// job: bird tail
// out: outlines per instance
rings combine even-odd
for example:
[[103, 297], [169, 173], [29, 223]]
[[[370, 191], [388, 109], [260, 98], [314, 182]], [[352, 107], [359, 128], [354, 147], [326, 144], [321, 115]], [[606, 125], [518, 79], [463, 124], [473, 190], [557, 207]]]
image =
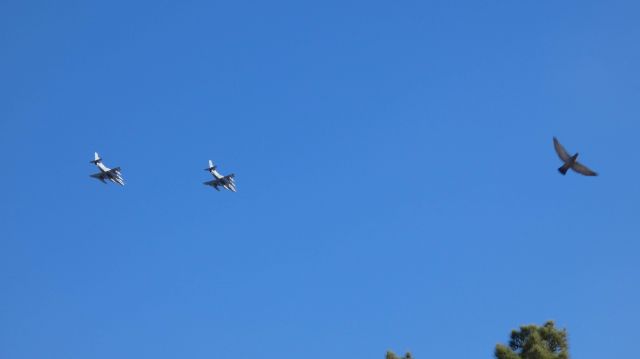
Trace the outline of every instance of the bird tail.
[[558, 168], [558, 170], [562, 175], [566, 175], [567, 171], [569, 170], [570, 166], [569, 164], [564, 164], [562, 167]]

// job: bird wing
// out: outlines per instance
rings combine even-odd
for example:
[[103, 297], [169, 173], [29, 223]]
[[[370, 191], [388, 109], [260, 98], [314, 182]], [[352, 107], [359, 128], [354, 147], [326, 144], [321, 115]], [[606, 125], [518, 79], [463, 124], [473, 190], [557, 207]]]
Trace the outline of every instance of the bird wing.
[[567, 152], [565, 148], [560, 144], [556, 137], [553, 138], [554, 146], [555, 150], [559, 157], [563, 162], [567, 162], [569, 161], [571, 157]]
[[572, 167], [572, 169], [575, 171], [586, 176], [597, 176], [597, 172], [593, 171], [582, 164], [576, 161]]

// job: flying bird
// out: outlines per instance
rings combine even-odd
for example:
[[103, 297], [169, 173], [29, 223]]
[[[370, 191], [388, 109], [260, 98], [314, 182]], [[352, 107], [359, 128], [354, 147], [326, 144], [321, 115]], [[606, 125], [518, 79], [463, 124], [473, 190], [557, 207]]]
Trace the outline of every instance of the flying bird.
[[570, 168], [577, 172], [583, 175], [588, 176], [597, 176], [597, 173], [593, 171], [577, 161], [578, 153], [573, 155], [569, 155], [565, 148], [560, 144], [556, 137], [553, 137], [553, 141], [555, 150], [559, 157], [564, 163], [558, 170], [564, 176]]

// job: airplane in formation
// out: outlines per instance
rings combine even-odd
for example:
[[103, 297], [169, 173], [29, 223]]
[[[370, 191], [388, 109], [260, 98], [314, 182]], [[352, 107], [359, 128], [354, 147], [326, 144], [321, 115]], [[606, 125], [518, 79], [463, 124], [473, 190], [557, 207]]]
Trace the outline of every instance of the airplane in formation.
[[218, 191], [220, 191], [219, 187], [225, 188], [233, 192], [236, 192], [236, 189], [234, 180], [235, 174], [231, 174], [224, 176], [220, 174], [217, 170], [217, 165], [216, 167], [210, 159], [209, 162], [209, 167], [203, 170], [210, 172], [214, 179], [203, 184], [207, 185], [212, 186]]
[[571, 155], [567, 152], [565, 148], [561, 145], [556, 137], [553, 137], [553, 141], [555, 150], [560, 159], [563, 161], [563, 165], [557, 170], [564, 176], [570, 168], [576, 172], [586, 176], [597, 176], [598, 174], [594, 171], [585, 166], [577, 161], [578, 153]]
[[124, 186], [124, 181], [120, 172], [120, 167], [118, 167], [111, 169], [105, 166], [97, 152], [95, 152], [94, 156], [94, 160], [89, 162], [95, 165], [100, 169], [100, 172], [95, 174], [89, 175], [92, 177], [97, 179], [106, 184], [107, 179], [114, 183]]

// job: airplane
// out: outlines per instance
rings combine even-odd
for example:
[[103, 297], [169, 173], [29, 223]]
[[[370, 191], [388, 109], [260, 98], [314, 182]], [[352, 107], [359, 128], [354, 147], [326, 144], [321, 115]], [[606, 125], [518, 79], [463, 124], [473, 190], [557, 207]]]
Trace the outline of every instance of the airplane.
[[234, 180], [235, 174], [230, 174], [226, 176], [222, 176], [217, 170], [217, 165], [216, 167], [210, 159], [209, 162], [209, 167], [204, 169], [204, 170], [209, 172], [213, 175], [215, 179], [211, 181], [205, 182], [203, 184], [214, 187], [218, 191], [220, 191], [219, 187], [225, 188], [233, 192], [236, 192], [236, 189]]
[[119, 184], [124, 187], [124, 181], [121, 175], [120, 171], [120, 167], [115, 167], [117, 168], [110, 169], [104, 165], [100, 156], [95, 151], [94, 160], [89, 162], [97, 166], [100, 170], [100, 172], [95, 174], [89, 175], [92, 177], [97, 179], [106, 184], [106, 179], [110, 180], [111, 182]]

